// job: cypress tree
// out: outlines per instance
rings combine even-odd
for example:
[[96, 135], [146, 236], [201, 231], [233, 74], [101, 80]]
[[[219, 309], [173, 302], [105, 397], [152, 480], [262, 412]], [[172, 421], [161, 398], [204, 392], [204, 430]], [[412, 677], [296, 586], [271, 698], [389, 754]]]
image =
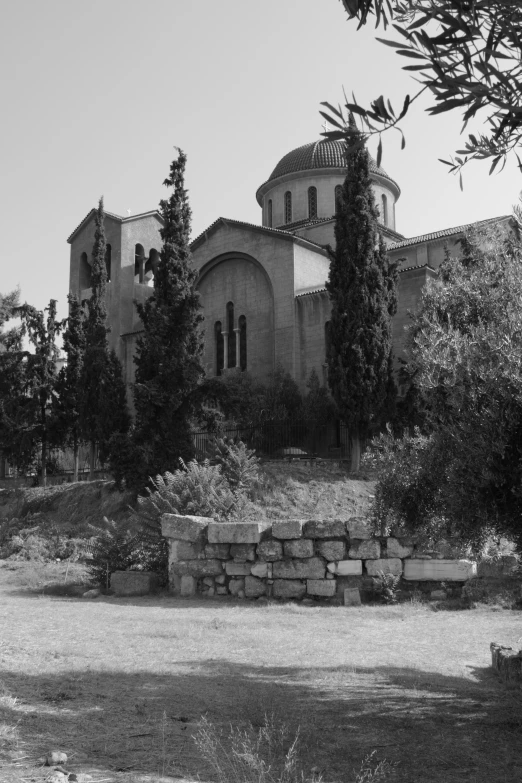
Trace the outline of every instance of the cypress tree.
[[134, 392], [136, 417], [133, 441], [139, 457], [139, 475], [133, 477], [128, 483], [145, 485], [150, 477], [178, 467], [179, 459], [189, 460], [195, 455], [190, 425], [194, 416], [201, 412], [201, 398], [199, 393], [204, 374], [201, 359], [203, 348], [202, 316], [199, 295], [195, 288], [196, 272], [192, 267], [189, 245], [191, 213], [184, 181], [186, 155], [178, 149], [178, 158], [172, 162], [169, 176], [163, 184], [173, 190], [170, 197], [160, 202], [160, 208], [164, 223], [161, 233], [163, 243], [157, 268], [155, 272], [153, 293], [144, 304], [136, 305], [145, 331], [138, 337], [135, 358], [136, 370]]
[[342, 419], [349, 428], [352, 447], [352, 471], [359, 470], [361, 450], [373, 426], [379, 424], [390, 397], [392, 336], [391, 319], [396, 309], [396, 267], [388, 263], [385, 246], [377, 226], [378, 214], [371, 185], [368, 152], [351, 116], [346, 136], [347, 171], [335, 224], [336, 249], [330, 252], [331, 262], [327, 287], [332, 305], [327, 362], [328, 366], [328, 381]]

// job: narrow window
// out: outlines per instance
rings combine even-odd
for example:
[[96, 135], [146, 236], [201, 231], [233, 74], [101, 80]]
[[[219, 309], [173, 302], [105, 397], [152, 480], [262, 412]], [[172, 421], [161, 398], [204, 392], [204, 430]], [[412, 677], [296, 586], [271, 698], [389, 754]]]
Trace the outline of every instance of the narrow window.
[[135, 246], [135, 255], [134, 276], [135, 282], [142, 283], [144, 279], [145, 255], [144, 249], [141, 244], [137, 243]]
[[267, 210], [267, 223], [268, 227], [273, 227], [273, 214], [272, 199], [268, 199]]
[[339, 214], [342, 204], [342, 191], [343, 189], [341, 185], [337, 185], [335, 188], [335, 215]]
[[106, 269], [107, 281], [110, 282], [111, 278], [111, 245], [107, 243], [106, 248], [105, 261], [106, 265]]
[[221, 321], [217, 321], [215, 325], [216, 354], [216, 374], [220, 376], [224, 367], [224, 338], [222, 332], [222, 326]]
[[383, 194], [381, 198], [382, 200], [382, 205], [381, 216], [383, 225], [387, 226], [388, 224], [388, 212], [387, 199], [386, 195]]
[[228, 367], [231, 368], [236, 367], [236, 333], [234, 330], [234, 306], [232, 302], [227, 303], [227, 320], [228, 342]]
[[292, 196], [290, 191], [286, 191], [284, 197], [284, 204], [285, 224], [288, 224], [292, 222]]
[[238, 323], [239, 327], [240, 352], [240, 366], [241, 370], [246, 370], [247, 366], [247, 329], [246, 318], [243, 314], [239, 319]]
[[80, 291], [91, 287], [91, 266], [88, 260], [87, 254], [83, 252], [80, 258], [79, 283]]
[[308, 188], [308, 213], [309, 219], [313, 219], [317, 217], [317, 188], [314, 186]]

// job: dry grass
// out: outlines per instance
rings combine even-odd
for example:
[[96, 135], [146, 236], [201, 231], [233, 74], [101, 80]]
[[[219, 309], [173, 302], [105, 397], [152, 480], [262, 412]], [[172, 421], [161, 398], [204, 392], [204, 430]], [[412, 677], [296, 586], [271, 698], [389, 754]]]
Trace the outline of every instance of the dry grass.
[[[90, 773], [95, 781], [147, 782], [211, 780], [213, 773], [192, 740], [203, 715], [220, 731], [262, 726], [265, 714], [272, 714], [294, 734], [300, 728], [302, 767], [327, 781], [352, 782], [364, 758], [375, 748], [375, 762], [384, 759], [398, 765], [395, 780], [405, 783], [517, 783], [522, 779], [521, 714], [520, 694], [503, 692], [490, 668], [489, 642], [515, 644], [521, 635], [519, 612], [505, 611], [435, 612], [423, 604], [350, 609], [287, 604], [261, 605], [224, 600], [186, 601], [165, 597], [130, 599], [101, 598], [93, 601], [52, 597], [24, 585], [24, 563], [13, 572], [5, 562], [0, 569], [0, 781], [12, 783], [44, 779], [44, 771], [36, 766], [37, 758], [53, 747], [69, 753], [71, 770]], [[57, 564], [51, 579], [60, 580]]]

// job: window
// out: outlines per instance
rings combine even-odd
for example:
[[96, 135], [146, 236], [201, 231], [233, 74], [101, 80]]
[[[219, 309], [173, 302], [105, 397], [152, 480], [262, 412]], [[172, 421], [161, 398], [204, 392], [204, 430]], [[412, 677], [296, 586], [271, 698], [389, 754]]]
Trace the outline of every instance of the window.
[[343, 189], [341, 185], [337, 185], [335, 188], [335, 215], [339, 214], [342, 203], [342, 193]]
[[284, 210], [285, 224], [288, 224], [292, 222], [292, 196], [290, 191], [286, 191], [284, 197]]
[[142, 244], [137, 243], [135, 246], [135, 255], [134, 276], [135, 282], [143, 283], [144, 278], [145, 254]]
[[216, 374], [220, 376], [224, 367], [224, 337], [222, 333], [222, 326], [221, 321], [217, 321], [215, 325], [216, 358]]
[[313, 186], [308, 188], [308, 215], [309, 219], [317, 218], [317, 188]]
[[234, 330], [234, 306], [232, 302], [227, 303], [227, 315], [228, 347], [228, 368], [232, 368], [236, 367], [236, 333]]
[[272, 199], [268, 199], [267, 210], [267, 223], [268, 227], [273, 227], [273, 214]]
[[111, 245], [107, 243], [106, 248], [105, 261], [106, 265], [106, 269], [107, 281], [110, 282], [111, 278]]
[[381, 198], [382, 202], [381, 217], [381, 221], [383, 225], [387, 226], [388, 224], [388, 212], [387, 199], [386, 195], [383, 194]]
[[247, 333], [246, 318], [243, 314], [239, 319], [238, 323], [239, 327], [239, 335], [240, 347], [239, 351], [240, 357], [240, 366], [241, 370], [246, 370], [247, 366]]
[[83, 252], [80, 257], [79, 283], [80, 291], [91, 287], [91, 266], [88, 260], [87, 254]]

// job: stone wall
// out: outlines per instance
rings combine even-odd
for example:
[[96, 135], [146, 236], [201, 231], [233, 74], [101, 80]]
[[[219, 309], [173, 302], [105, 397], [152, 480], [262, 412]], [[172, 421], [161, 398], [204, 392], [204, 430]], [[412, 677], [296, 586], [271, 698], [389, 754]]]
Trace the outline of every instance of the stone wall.
[[447, 560], [415, 557], [412, 542], [391, 537], [373, 538], [362, 519], [353, 517], [348, 520], [278, 520], [265, 529], [258, 523], [217, 523], [209, 518], [163, 514], [162, 519], [162, 532], [169, 542], [169, 583], [172, 591], [183, 596], [204, 595], [229, 595], [252, 599], [264, 596], [285, 599], [323, 599], [335, 604], [350, 600], [372, 590], [372, 578], [382, 573], [398, 575], [411, 584], [446, 582], [462, 583], [477, 573], [475, 564], [465, 560]]

